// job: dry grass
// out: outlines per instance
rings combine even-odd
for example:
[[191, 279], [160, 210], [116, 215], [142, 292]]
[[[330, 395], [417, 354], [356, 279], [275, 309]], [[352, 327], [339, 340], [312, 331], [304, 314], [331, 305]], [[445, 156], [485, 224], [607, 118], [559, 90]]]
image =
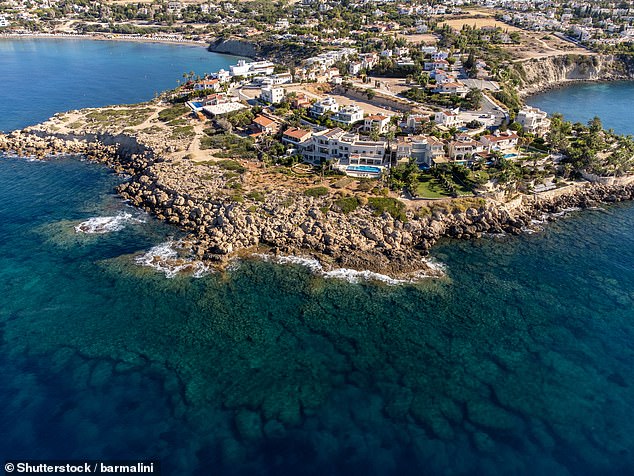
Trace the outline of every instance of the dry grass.
[[419, 43], [423, 42], [428, 45], [435, 45], [439, 40], [437, 36], [433, 34], [427, 33], [429, 34], [413, 34], [415, 35], [398, 34], [397, 36], [406, 40], [411, 43]]
[[455, 30], [460, 31], [464, 25], [470, 26], [474, 26], [478, 29], [484, 27], [497, 27], [509, 32], [518, 31], [522, 31], [521, 29], [496, 20], [491, 17], [469, 16], [470, 17], [457, 18], [445, 21], [439, 24], [442, 26], [446, 24]]

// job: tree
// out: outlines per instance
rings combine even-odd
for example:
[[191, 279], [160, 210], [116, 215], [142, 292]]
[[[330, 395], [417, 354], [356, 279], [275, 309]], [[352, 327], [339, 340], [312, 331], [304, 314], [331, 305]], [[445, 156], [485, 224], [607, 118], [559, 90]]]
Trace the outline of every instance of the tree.
[[467, 94], [465, 98], [469, 104], [469, 106], [472, 110], [476, 110], [480, 109], [482, 100], [483, 100], [483, 95], [482, 91], [476, 88], [471, 88]]

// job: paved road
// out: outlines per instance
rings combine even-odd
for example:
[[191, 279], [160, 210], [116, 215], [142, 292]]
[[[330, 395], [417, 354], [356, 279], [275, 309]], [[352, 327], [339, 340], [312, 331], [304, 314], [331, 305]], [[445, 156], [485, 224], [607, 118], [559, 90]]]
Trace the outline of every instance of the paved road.
[[483, 98], [481, 108], [479, 112], [482, 114], [487, 114], [495, 116], [493, 123], [494, 125], [498, 126], [504, 122], [508, 117], [508, 111], [498, 106], [487, 94], [483, 94]]

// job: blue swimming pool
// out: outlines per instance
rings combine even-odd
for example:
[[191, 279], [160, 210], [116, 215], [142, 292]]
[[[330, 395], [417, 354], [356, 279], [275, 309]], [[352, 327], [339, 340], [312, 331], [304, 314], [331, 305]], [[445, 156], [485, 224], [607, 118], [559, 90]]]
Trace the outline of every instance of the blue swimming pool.
[[508, 159], [517, 157], [517, 154], [511, 153], [509, 153], [502, 156], [506, 159]]
[[192, 105], [197, 109], [199, 109], [203, 107], [203, 103], [201, 102], [192, 102]]
[[362, 172], [367, 173], [380, 174], [382, 170], [378, 167], [362, 165], [354, 165], [352, 166], [348, 166], [346, 170], [346, 171], [351, 172]]

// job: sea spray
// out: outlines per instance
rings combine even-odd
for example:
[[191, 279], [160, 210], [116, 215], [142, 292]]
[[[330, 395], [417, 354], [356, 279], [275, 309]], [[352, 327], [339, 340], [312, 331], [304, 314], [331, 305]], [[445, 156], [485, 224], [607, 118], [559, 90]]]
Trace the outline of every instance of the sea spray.
[[274, 256], [263, 254], [256, 254], [255, 256], [266, 261], [273, 261], [279, 264], [289, 264], [303, 266], [307, 268], [314, 274], [326, 278], [343, 280], [351, 283], [368, 282], [380, 282], [391, 286], [414, 283], [426, 278], [437, 278], [445, 275], [446, 268], [443, 264], [432, 259], [426, 261], [428, 269], [414, 273], [408, 278], [396, 278], [383, 274], [367, 270], [358, 270], [347, 268], [335, 268], [327, 271], [322, 264], [316, 259], [311, 257], [286, 255]]
[[164, 273], [167, 278], [173, 278], [180, 274], [185, 274], [190, 273], [192, 277], [199, 278], [204, 276], [211, 272], [210, 266], [202, 261], [193, 259], [189, 254], [189, 250], [185, 249], [184, 244], [180, 241], [170, 240], [153, 247], [145, 253], [136, 257], [135, 262], [140, 265], [150, 267], [160, 272]]
[[114, 216], [94, 217], [82, 222], [74, 227], [76, 233], [95, 234], [101, 234], [119, 231], [126, 227], [126, 223], [145, 223], [145, 219], [138, 218], [127, 212], [122, 212]]

